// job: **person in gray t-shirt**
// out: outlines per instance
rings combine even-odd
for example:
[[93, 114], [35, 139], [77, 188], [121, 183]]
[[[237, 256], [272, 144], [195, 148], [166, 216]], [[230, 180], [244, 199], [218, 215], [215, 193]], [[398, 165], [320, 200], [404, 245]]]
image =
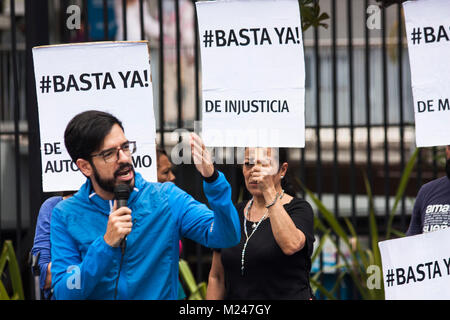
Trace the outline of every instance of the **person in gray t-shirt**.
[[419, 191], [415, 202], [410, 224], [406, 234], [408, 236], [445, 229], [450, 225], [450, 145], [446, 147], [446, 156], [447, 160], [446, 165], [446, 176], [434, 180], [422, 186]]

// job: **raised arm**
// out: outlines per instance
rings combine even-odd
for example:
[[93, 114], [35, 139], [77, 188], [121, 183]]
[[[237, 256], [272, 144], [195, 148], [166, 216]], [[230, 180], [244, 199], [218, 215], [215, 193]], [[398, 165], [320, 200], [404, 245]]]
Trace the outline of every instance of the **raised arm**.
[[208, 247], [222, 248], [234, 246], [239, 243], [240, 237], [240, 227], [238, 215], [231, 198], [231, 188], [225, 177], [222, 173], [215, 170], [209, 153], [199, 136], [192, 133], [190, 143], [192, 156], [195, 166], [204, 179], [203, 184], [204, 191], [211, 209], [205, 205], [196, 201], [190, 196], [176, 187], [172, 188], [171, 199], [172, 209], [176, 211], [180, 222], [179, 224], [182, 236], [187, 237]]

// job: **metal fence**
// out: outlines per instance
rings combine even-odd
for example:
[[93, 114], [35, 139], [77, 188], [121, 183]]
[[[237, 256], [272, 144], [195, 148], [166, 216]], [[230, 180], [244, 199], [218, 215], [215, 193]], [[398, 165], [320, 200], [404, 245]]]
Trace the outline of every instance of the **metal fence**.
[[[414, 135], [414, 122], [407, 47], [400, 1], [383, 9], [382, 1], [356, 0], [320, 0], [320, 7], [331, 16], [326, 22], [328, 28], [314, 27], [304, 32], [306, 68], [306, 148], [299, 150], [290, 150], [290, 170], [318, 195], [337, 217], [350, 217], [359, 234], [367, 235], [368, 200], [363, 181], [363, 171], [367, 174], [373, 190], [378, 223], [385, 226], [402, 169], [415, 148]], [[3, 0], [0, 14], [0, 244], [6, 239], [13, 239], [22, 272], [26, 297], [33, 298], [30, 270], [27, 266], [27, 255], [32, 246], [37, 215], [41, 204], [50, 195], [42, 193], [39, 129], [37, 105], [31, 48], [38, 45], [91, 41], [148, 39], [150, 43], [155, 113], [159, 144], [170, 151], [180, 138], [175, 129], [184, 128], [192, 131], [194, 122], [201, 119], [201, 72], [196, 18], [194, 1], [182, 0]], [[432, 148], [420, 151], [417, 164], [393, 225], [400, 231], [406, 231], [415, 195], [422, 184], [437, 177], [441, 166], [441, 149]], [[206, 281], [211, 260], [211, 251], [185, 239], [183, 255], [192, 266], [197, 281]], [[201, 181], [192, 166], [182, 165], [177, 170], [177, 184], [198, 199], [204, 200], [201, 189]], [[237, 201], [243, 184], [239, 167], [221, 166], [233, 188], [233, 200]], [[77, 11], [80, 15], [79, 26], [76, 19]], [[369, 19], [374, 23], [368, 27]]]

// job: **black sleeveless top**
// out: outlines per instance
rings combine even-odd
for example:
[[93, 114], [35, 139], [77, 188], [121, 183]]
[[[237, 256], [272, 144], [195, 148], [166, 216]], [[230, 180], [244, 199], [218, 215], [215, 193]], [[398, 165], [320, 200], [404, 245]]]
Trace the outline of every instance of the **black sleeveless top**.
[[[241, 241], [237, 246], [221, 250], [222, 263], [224, 268], [225, 291], [226, 289], [225, 299], [311, 299], [311, 293], [309, 278], [314, 239], [313, 228], [313, 211], [309, 203], [302, 199], [294, 198], [283, 207], [290, 216], [296, 226], [305, 234], [306, 240], [305, 246], [298, 252], [290, 256], [284, 254], [276, 242], [272, 232], [269, 218], [262, 221], [258, 228], [248, 241], [244, 258], [244, 274], [241, 273], [241, 260], [243, 247], [246, 240], [244, 229], [244, 209], [247, 201], [235, 205], [241, 221]], [[248, 221], [246, 226], [248, 237], [253, 232], [252, 223]]]

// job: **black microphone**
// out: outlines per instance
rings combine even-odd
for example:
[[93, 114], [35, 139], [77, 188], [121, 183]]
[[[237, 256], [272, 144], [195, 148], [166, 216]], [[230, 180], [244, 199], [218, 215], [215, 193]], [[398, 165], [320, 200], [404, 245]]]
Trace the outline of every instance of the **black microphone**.
[[[129, 186], [125, 184], [119, 184], [114, 187], [115, 200], [116, 198], [117, 202], [117, 209], [118, 209], [122, 207], [127, 207], [127, 202], [131, 192]], [[120, 246], [124, 251], [126, 244], [126, 237], [121, 240]]]

